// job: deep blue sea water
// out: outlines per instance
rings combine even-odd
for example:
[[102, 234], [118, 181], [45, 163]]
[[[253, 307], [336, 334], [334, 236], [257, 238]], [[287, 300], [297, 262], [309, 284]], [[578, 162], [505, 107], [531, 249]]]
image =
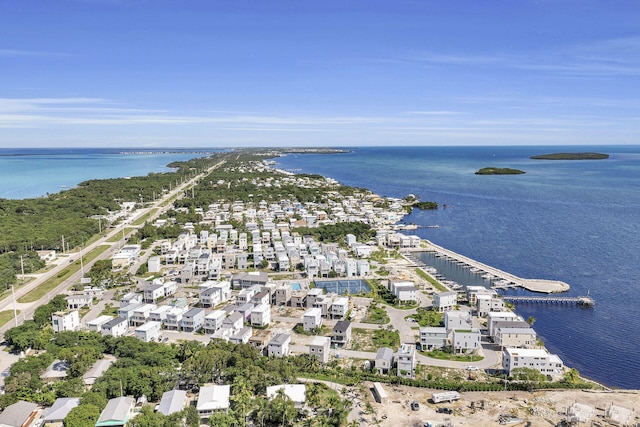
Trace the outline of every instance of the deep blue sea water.
[[[337, 179], [344, 184], [368, 188], [381, 195], [400, 197], [415, 193], [422, 201], [433, 201], [449, 206], [435, 211], [414, 211], [404, 221], [421, 225], [440, 225], [438, 229], [428, 228], [411, 232], [464, 255], [522, 277], [563, 280], [571, 285], [570, 295], [591, 295], [597, 301], [594, 309], [549, 305], [517, 305], [515, 310], [525, 318], [532, 316], [536, 319], [534, 327], [551, 352], [558, 354], [568, 366], [577, 368], [583, 375], [613, 387], [640, 389], [640, 279], [640, 146], [557, 147], [413, 147], [353, 148], [349, 154], [321, 155], [291, 155], [278, 159], [278, 167], [320, 174]], [[529, 159], [530, 155], [578, 151], [596, 151], [610, 154], [610, 159], [597, 161], [546, 161]], [[502, 176], [478, 176], [475, 171], [485, 166], [510, 167], [524, 170], [527, 174]]]
[[[144, 176], [151, 172], [165, 172], [171, 170], [166, 166], [172, 162], [203, 156], [203, 150], [90, 149], [0, 149], [0, 198], [18, 199], [44, 196], [48, 193], [56, 193], [90, 179], [100, 179], [133, 176]], [[137, 154], [121, 154], [125, 152]]]

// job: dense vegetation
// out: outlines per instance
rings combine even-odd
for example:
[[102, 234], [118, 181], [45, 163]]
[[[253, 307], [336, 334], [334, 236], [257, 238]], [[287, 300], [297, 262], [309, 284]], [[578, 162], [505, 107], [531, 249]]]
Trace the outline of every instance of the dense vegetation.
[[524, 174], [525, 172], [521, 170], [509, 168], [507, 168], [485, 167], [475, 172], [476, 175], [507, 175]]
[[375, 231], [371, 229], [371, 226], [367, 224], [358, 222], [343, 222], [335, 224], [325, 224], [314, 228], [302, 227], [293, 229], [294, 232], [297, 232], [302, 235], [312, 235], [317, 241], [324, 242], [344, 242], [347, 234], [353, 234], [359, 242], [366, 242], [375, 236]]
[[413, 206], [419, 209], [424, 210], [434, 210], [438, 209], [438, 203], [436, 202], [429, 201], [426, 201], [422, 202], [416, 202]]
[[530, 159], [543, 160], [593, 160], [608, 159], [609, 155], [607, 154], [591, 152], [579, 152], [577, 153], [558, 153], [539, 155], [531, 156]]

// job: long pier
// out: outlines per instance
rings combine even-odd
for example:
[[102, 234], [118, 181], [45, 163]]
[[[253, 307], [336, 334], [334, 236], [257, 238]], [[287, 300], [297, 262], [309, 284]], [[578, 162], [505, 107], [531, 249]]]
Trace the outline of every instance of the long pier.
[[595, 301], [591, 296], [566, 297], [548, 297], [526, 296], [506, 296], [502, 296], [504, 301], [516, 303], [545, 303], [568, 304], [576, 304], [582, 306], [591, 307], [595, 306]]
[[[445, 257], [461, 265], [474, 270], [481, 274], [496, 280], [501, 280], [506, 283], [510, 283], [510, 287], [520, 287], [534, 292], [545, 293], [559, 293], [568, 291], [570, 287], [567, 283], [555, 280], [535, 279], [528, 279], [519, 277], [507, 272], [498, 269], [462, 255], [435, 244], [430, 241], [426, 240], [427, 248], [420, 248], [421, 251], [427, 251], [435, 253], [439, 257]], [[498, 284], [496, 287], [505, 287]]]

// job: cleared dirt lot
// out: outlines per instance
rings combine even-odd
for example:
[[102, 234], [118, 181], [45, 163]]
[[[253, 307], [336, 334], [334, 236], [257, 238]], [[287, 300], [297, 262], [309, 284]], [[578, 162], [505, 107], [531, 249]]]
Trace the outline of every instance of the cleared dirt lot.
[[[369, 388], [369, 396], [363, 397], [371, 401], [377, 412], [375, 416], [383, 426], [424, 426], [427, 421], [434, 426], [499, 426], [499, 416], [512, 415], [522, 419], [522, 423], [510, 424], [520, 426], [555, 426], [565, 419], [567, 410], [575, 403], [581, 404], [582, 410], [592, 408], [588, 422], [575, 425], [601, 426], [615, 425], [606, 416], [606, 412], [612, 404], [621, 409], [616, 413], [632, 422], [618, 425], [634, 425], [640, 421], [638, 417], [640, 410], [640, 392], [601, 392], [579, 391], [517, 392], [477, 392], [461, 393], [461, 399], [451, 403], [432, 404], [429, 400], [432, 393], [439, 391], [402, 386], [394, 387], [385, 385], [384, 388], [389, 397], [386, 404], [377, 403], [371, 396]], [[360, 425], [375, 425], [372, 414], [359, 414]], [[436, 408], [452, 408], [453, 414], [436, 413]], [[412, 411], [410, 405], [413, 400], [419, 401], [420, 407], [418, 411]], [[368, 382], [367, 387], [372, 387]]]

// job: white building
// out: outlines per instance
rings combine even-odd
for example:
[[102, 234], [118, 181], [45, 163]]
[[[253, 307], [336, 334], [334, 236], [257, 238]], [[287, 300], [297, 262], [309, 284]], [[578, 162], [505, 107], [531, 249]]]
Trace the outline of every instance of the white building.
[[397, 375], [401, 377], [410, 378], [414, 378], [415, 374], [416, 362], [415, 346], [412, 344], [402, 344], [398, 350], [396, 355], [397, 367]]
[[205, 385], [200, 388], [196, 408], [201, 419], [206, 420], [216, 411], [222, 411], [227, 412], [230, 405], [230, 385]]
[[260, 304], [252, 309], [250, 313], [250, 321], [252, 326], [262, 327], [266, 326], [270, 323], [271, 319], [271, 309], [269, 304]]
[[204, 329], [205, 333], [211, 334], [218, 330], [222, 326], [223, 322], [226, 317], [226, 313], [221, 310], [215, 310], [205, 316], [204, 323]]
[[455, 329], [470, 329], [472, 326], [472, 317], [470, 312], [466, 311], [455, 310], [451, 310], [444, 313], [444, 325], [448, 332]]
[[452, 345], [454, 352], [471, 352], [479, 350], [481, 347], [481, 332], [477, 329], [454, 329], [452, 333]]
[[447, 344], [448, 336], [447, 329], [444, 327], [420, 327], [420, 342], [422, 350], [440, 349], [444, 348]]
[[344, 319], [349, 309], [349, 299], [346, 297], [340, 297], [335, 299], [331, 305], [330, 312], [332, 319]]
[[384, 374], [389, 372], [393, 367], [393, 350], [387, 347], [383, 347], [378, 349], [374, 363], [374, 367], [378, 374]]
[[409, 281], [392, 282], [390, 281], [389, 289], [394, 295], [400, 303], [418, 302], [418, 291], [413, 282]]
[[109, 336], [116, 337], [123, 336], [127, 333], [128, 329], [128, 321], [124, 318], [118, 317], [101, 325], [101, 331], [100, 331], [103, 336]]
[[56, 312], [52, 314], [52, 323], [54, 332], [73, 331], [77, 331], [80, 325], [80, 321], [79, 314], [77, 310], [66, 311], [68, 312], [62, 311]]
[[113, 319], [113, 316], [103, 315], [101, 315], [95, 319], [87, 322], [87, 326], [89, 330], [89, 331], [96, 332], [101, 332], [101, 329], [102, 325], [109, 321]]
[[310, 308], [304, 313], [303, 318], [303, 327], [304, 331], [311, 331], [322, 326], [322, 313], [320, 308]]
[[278, 393], [278, 391], [282, 389], [285, 395], [293, 402], [295, 407], [299, 409], [304, 406], [305, 400], [306, 386], [303, 384], [284, 384], [282, 385], [268, 386], [266, 390], [267, 398], [272, 399], [276, 397]]
[[268, 344], [268, 357], [283, 357], [289, 355], [289, 349], [291, 338], [291, 334], [277, 333]]
[[503, 352], [503, 368], [510, 376], [516, 368], [530, 368], [540, 371], [543, 375], [548, 375], [555, 379], [561, 377], [564, 370], [564, 366], [562, 360], [556, 355], [548, 353], [545, 349], [533, 349], [505, 348]]
[[498, 322], [507, 321], [524, 321], [523, 318], [511, 311], [504, 311], [500, 312], [491, 312], [487, 314], [487, 324], [488, 334], [493, 337], [493, 329], [494, 325]]
[[433, 294], [433, 306], [440, 312], [445, 312], [449, 310], [453, 310], [457, 304], [457, 293], [452, 291], [446, 292], [437, 292]]
[[150, 321], [135, 329], [135, 336], [139, 339], [144, 342], [149, 342], [154, 341], [160, 336], [162, 323], [154, 321]]

